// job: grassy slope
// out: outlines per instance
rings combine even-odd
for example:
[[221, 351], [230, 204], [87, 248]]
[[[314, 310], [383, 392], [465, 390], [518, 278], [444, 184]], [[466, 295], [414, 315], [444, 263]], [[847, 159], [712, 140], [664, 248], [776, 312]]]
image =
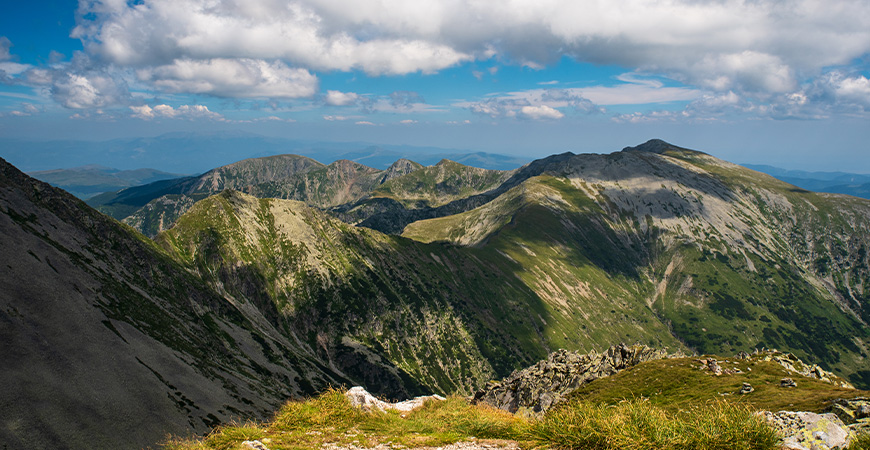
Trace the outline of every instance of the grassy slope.
[[[536, 297], [503, 266], [496, 266], [452, 246], [423, 244], [365, 229], [354, 228], [297, 202], [256, 198], [228, 191], [198, 203], [173, 228], [160, 236], [159, 241], [181, 261], [194, 268], [216, 286], [262, 310], [271, 310], [270, 320], [374, 391], [399, 396], [427, 391], [468, 393], [488, 379], [504, 375], [547, 354], [548, 340], [540, 334], [540, 316], [548, 314]], [[488, 279], [501, 280], [497, 283], [481, 282]]]
[[516, 171], [502, 171], [481, 169], [467, 166], [448, 160], [442, 160], [438, 164], [420, 169], [387, 182], [373, 191], [372, 196], [376, 198], [381, 197], [393, 199], [398, 201], [408, 208], [427, 207], [438, 207], [459, 199], [486, 192], [498, 187]]
[[[551, 319], [542, 332], [559, 345], [574, 348], [608, 342], [637, 340], [657, 346], [678, 341], [697, 351], [731, 353], [763, 346], [789, 349], [805, 359], [823, 363], [861, 383], [869, 372], [864, 345], [869, 328], [862, 322], [867, 261], [865, 246], [870, 209], [866, 201], [807, 193], [766, 176], [718, 160], [698, 152], [674, 150], [662, 155], [644, 152], [626, 152], [609, 155], [581, 155], [528, 180], [485, 205], [461, 214], [417, 222], [407, 226], [404, 235], [424, 242], [445, 241], [473, 247], [493, 260], [505, 259], [518, 263], [517, 276], [545, 302]], [[838, 266], [823, 260], [830, 250]]]

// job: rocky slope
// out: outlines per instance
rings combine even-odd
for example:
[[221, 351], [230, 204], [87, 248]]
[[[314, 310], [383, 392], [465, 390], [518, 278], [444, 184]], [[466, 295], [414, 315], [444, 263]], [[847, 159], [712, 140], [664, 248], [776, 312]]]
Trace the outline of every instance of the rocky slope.
[[514, 413], [520, 412], [524, 415], [539, 415], [564, 401], [568, 395], [582, 385], [614, 374], [620, 371], [643, 362], [670, 357], [666, 351], [653, 349], [642, 345], [628, 346], [623, 344], [616, 346], [612, 346], [602, 353], [592, 352], [585, 354], [561, 349], [548, 355], [547, 359], [525, 369], [516, 371], [501, 381], [488, 383], [484, 388], [475, 393], [473, 403], [482, 403]]
[[215, 169], [197, 177], [190, 177], [167, 182], [159, 182], [102, 195], [89, 200], [89, 204], [117, 219], [122, 220], [150, 237], [170, 227], [194, 202], [227, 189], [237, 190], [262, 198], [279, 198], [299, 200], [316, 207], [327, 208], [355, 202], [368, 195], [378, 186], [392, 179], [422, 168], [419, 164], [403, 159], [397, 161], [385, 170], [378, 170], [347, 160], [338, 160], [328, 165], [324, 165], [309, 158], [293, 155], [280, 155], [268, 157], [249, 159]]
[[[487, 380], [546, 354], [547, 342], [538, 332], [539, 322], [523, 319], [535, 309], [536, 299], [522, 284], [512, 279], [510, 268], [491, 265], [465, 252], [438, 245], [429, 245], [345, 224], [297, 201], [258, 198], [229, 190], [198, 203], [178, 220], [176, 226], [159, 236], [156, 241], [220, 292], [265, 312], [273, 326], [287, 330], [337, 368], [378, 394], [401, 398], [425, 392], [469, 392]], [[481, 282], [491, 278], [499, 283]]]
[[220, 295], [139, 234], [92, 209], [65, 192], [32, 179], [0, 159], [0, 309], [0, 386], [0, 409], [0, 443], [11, 448], [141, 448], [165, 439], [167, 433], [205, 432], [218, 423], [243, 417], [266, 417], [282, 402], [347, 381], [343, 375], [319, 362], [317, 356], [295, 342], [292, 335], [272, 325], [259, 311], [248, 310]]

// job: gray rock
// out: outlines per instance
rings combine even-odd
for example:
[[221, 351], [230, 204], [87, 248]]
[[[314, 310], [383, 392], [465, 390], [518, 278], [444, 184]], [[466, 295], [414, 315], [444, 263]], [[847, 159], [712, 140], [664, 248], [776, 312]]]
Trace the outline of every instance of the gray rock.
[[592, 352], [585, 354], [561, 350], [551, 353], [548, 358], [528, 368], [515, 372], [500, 382], [490, 382], [473, 396], [473, 403], [484, 403], [513, 413], [522, 410], [534, 415], [541, 414], [561, 402], [569, 393], [594, 380], [612, 375], [622, 370], [643, 362], [670, 357], [665, 350], [658, 350], [642, 345], [629, 346], [622, 344], [610, 348], [602, 353]]
[[255, 440], [251, 441], [243, 441], [241, 445], [243, 448], [257, 450], [269, 450], [269, 448], [259, 440]]
[[795, 381], [791, 378], [782, 378], [780, 382], [780, 386], [783, 387], [791, 388], [793, 387], [797, 387], [797, 385]]
[[793, 450], [823, 450], [844, 449], [848, 447], [855, 435], [836, 415], [830, 413], [822, 414], [807, 412], [800, 412], [782, 411], [775, 413], [765, 411], [761, 413], [783, 438], [782, 448]]
[[830, 412], [835, 414], [845, 423], [849, 425], [854, 424], [860, 420], [870, 417], [870, 398], [864, 397], [856, 397], [851, 399], [840, 399], [834, 400], [831, 406], [827, 408], [826, 412]]
[[744, 382], [740, 390], [739, 389], [739, 394], [748, 394], [754, 392], [754, 388], [752, 387], [750, 383]]

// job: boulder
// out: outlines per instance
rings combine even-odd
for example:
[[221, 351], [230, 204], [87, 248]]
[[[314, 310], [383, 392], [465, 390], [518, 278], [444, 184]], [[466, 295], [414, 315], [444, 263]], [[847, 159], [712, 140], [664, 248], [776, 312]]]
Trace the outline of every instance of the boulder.
[[752, 387], [750, 383], [744, 382], [740, 390], [739, 389], [739, 394], [748, 394], [754, 392], [754, 388]]
[[848, 447], [855, 435], [837, 416], [831, 413], [819, 414], [808, 412], [800, 412], [782, 411], [775, 413], [764, 411], [761, 413], [783, 438], [782, 448], [792, 450], [823, 450], [844, 449]]
[[781, 387], [792, 388], [797, 386], [796, 382], [791, 378], [786, 377], [781, 379], [780, 384]]
[[393, 403], [383, 401], [375, 397], [361, 386], [355, 386], [348, 390], [345, 395], [350, 401], [352, 406], [369, 411], [377, 410], [381, 411], [392, 410], [396, 410], [404, 412], [410, 411], [423, 405], [426, 401], [431, 400], [442, 401], [446, 399], [438, 395], [422, 396], [409, 400]]
[[856, 423], [860, 420], [870, 418], [870, 398], [864, 397], [856, 397], [851, 399], [838, 399], [833, 401], [831, 406], [827, 408], [826, 412], [830, 412], [836, 414], [846, 425], [851, 425]]

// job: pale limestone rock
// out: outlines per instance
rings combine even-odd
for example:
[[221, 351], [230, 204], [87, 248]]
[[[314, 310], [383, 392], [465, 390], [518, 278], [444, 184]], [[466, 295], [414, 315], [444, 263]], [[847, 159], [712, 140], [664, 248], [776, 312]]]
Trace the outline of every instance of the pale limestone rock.
[[400, 402], [393, 403], [385, 402], [376, 398], [361, 386], [355, 386], [348, 390], [345, 395], [350, 401], [353, 406], [359, 408], [370, 411], [375, 410], [385, 411], [388, 410], [396, 410], [404, 412], [410, 411], [421, 406], [428, 400], [434, 400], [441, 401], [446, 399], [438, 395], [422, 396]]
[[848, 447], [855, 434], [835, 415], [831, 413], [819, 414], [808, 412], [800, 412], [782, 411], [775, 413], [765, 411], [761, 413], [765, 418], [783, 437], [783, 448], [793, 450], [825, 450], [844, 449]]

